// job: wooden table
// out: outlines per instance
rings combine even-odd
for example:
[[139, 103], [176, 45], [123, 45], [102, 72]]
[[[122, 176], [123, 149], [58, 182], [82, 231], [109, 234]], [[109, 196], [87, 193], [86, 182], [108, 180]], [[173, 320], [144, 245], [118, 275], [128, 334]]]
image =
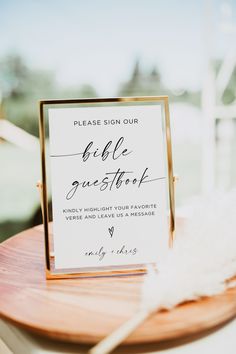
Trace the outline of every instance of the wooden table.
[[[0, 245], [0, 312], [2, 319], [0, 330], [4, 343], [12, 345], [14, 354], [20, 354], [20, 346], [25, 345], [26, 351], [22, 354], [33, 353], [64, 353], [72, 353], [76, 352], [83, 353], [92, 345], [107, 335], [135, 313], [139, 306], [139, 296], [144, 276], [86, 279], [45, 280], [44, 260], [43, 231], [41, 225], [13, 237]], [[214, 354], [221, 348], [218, 343], [218, 337], [225, 340], [230, 347], [226, 353], [230, 354], [231, 346], [236, 348], [235, 337], [232, 333], [235, 328], [235, 321], [214, 333], [206, 336], [210, 331], [214, 331], [219, 325], [226, 322], [234, 317], [236, 312], [236, 289], [231, 289], [225, 294], [197, 302], [186, 303], [169, 312], [160, 312], [155, 314], [145, 322], [126, 340], [125, 344], [133, 344], [128, 347], [122, 347], [116, 353], [141, 353], [155, 352], [164, 348], [181, 345], [181, 354], [185, 348], [201, 348], [208, 354], [212, 353], [206, 350], [214, 347]], [[180, 353], [179, 346], [164, 353]], [[204, 338], [195, 342], [190, 343], [199, 336]], [[63, 345], [59, 341], [67, 341]], [[183, 345], [185, 341], [191, 344]], [[78, 344], [67, 344], [73, 342]]]

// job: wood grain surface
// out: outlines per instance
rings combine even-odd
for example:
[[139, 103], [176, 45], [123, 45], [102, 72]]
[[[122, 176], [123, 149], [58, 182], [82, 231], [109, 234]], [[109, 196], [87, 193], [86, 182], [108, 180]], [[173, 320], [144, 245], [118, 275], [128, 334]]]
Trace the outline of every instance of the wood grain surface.
[[[21, 233], [0, 244], [0, 313], [1, 317], [29, 330], [53, 338], [81, 343], [95, 343], [109, 334], [138, 310], [140, 289], [143, 281], [143, 275], [124, 277], [52, 280], [45, 280], [44, 262], [43, 229], [39, 226]], [[236, 313], [236, 289], [234, 288], [221, 295], [199, 301], [186, 303], [169, 312], [165, 311], [157, 313], [144, 322], [125, 342], [125, 344], [135, 344], [161, 341], [181, 338], [211, 329], [234, 317]]]

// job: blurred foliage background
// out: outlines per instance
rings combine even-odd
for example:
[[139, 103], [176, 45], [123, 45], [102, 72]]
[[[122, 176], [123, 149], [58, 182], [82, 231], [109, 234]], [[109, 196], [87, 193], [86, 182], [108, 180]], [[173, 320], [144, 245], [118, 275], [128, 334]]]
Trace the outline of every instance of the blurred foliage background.
[[[215, 164], [214, 171], [217, 186], [230, 189], [236, 185], [236, 168], [235, 164], [236, 142], [235, 104], [236, 100], [236, 75], [235, 34], [229, 41], [231, 63], [227, 58], [228, 49], [224, 48], [223, 54], [206, 55], [207, 70], [202, 74], [202, 84], [194, 88], [184, 84], [172, 85], [162, 76], [164, 64], [160, 65], [155, 53], [152, 63], [145, 59], [147, 47], [140, 45], [138, 55], [133, 53], [123, 76], [113, 84], [112, 90], [102, 91], [95, 78], [96, 74], [91, 75], [92, 79], [87, 81], [77, 80], [79, 84], [62, 84], [58, 82], [57, 64], [45, 66], [34, 65], [23, 52], [13, 46], [13, 50], [2, 51], [0, 46], [0, 179], [0, 241], [26, 228], [41, 222], [41, 218], [38, 193], [36, 189], [36, 183], [40, 178], [40, 163], [39, 148], [25, 149], [1, 136], [4, 132], [3, 120], [9, 122], [38, 138], [38, 99], [77, 98], [108, 96], [168, 95], [170, 100], [174, 163], [174, 169], [181, 176], [177, 188], [177, 207], [183, 206], [189, 198], [202, 193], [202, 176], [206, 167], [203, 162], [207, 148], [203, 146], [204, 131], [209, 128], [204, 111], [203, 97], [205, 89], [207, 95], [213, 92], [215, 99], [214, 106], [221, 105], [224, 109], [223, 115], [216, 113], [212, 127], [217, 161], [223, 161]], [[127, 17], [132, 16], [132, 24], [138, 32], [143, 25], [150, 35], [166, 30], [157, 26], [156, 33], [152, 27], [148, 28], [148, 17], [141, 23], [136, 21], [135, 7], [152, 12], [152, 8], [158, 11], [158, 2], [149, 1], [139, 3], [128, 1], [131, 6], [126, 9], [116, 4], [115, 10], [128, 12]], [[93, 69], [88, 62], [83, 65], [84, 71], [99, 73], [100, 67], [96, 54], [106, 61], [109, 52], [116, 48], [116, 42], [109, 42], [99, 47], [94, 41]], [[172, 57], [166, 54], [172, 72], [179, 69], [190, 74], [190, 67], [181, 66], [176, 61], [176, 54], [178, 50], [189, 52], [194, 49], [194, 42], [190, 48], [181, 46], [180, 36], [177, 50], [174, 42], [165, 42], [164, 46], [168, 47], [168, 53], [172, 53]], [[222, 1], [214, 0], [213, 9], [222, 9], [228, 25], [233, 21], [234, 7], [230, 1]], [[53, 21], [61, 14], [70, 6], [83, 14], [83, 1], [67, 3], [59, 0], [58, 7], [54, 7]], [[171, 22], [175, 15], [183, 21], [182, 28], [187, 34], [188, 28], [185, 13], [181, 14], [181, 7], [174, 0], [169, 0], [167, 5], [177, 7], [179, 12], [171, 15], [166, 26], [174, 33], [178, 26], [171, 28]], [[219, 96], [217, 92], [216, 78], [226, 71], [224, 89]], [[67, 62], [65, 37], [61, 47], [61, 57], [65, 67], [71, 65]], [[204, 13], [204, 0], [198, 3], [190, 1], [199, 11], [199, 16]], [[227, 119], [231, 124], [222, 124], [222, 118], [229, 107], [232, 111]], [[202, 21], [196, 24], [196, 34], [200, 29], [203, 35], [201, 41], [205, 41], [204, 31], [200, 28]], [[52, 52], [41, 53], [45, 57], [53, 53], [54, 42], [51, 42]], [[17, 9], [16, 3], [10, 0], [11, 10]], [[98, 35], [108, 36], [107, 32], [101, 32], [97, 26]], [[89, 8], [94, 21], [96, 10]], [[4, 8], [5, 3], [0, 0], [0, 13]], [[192, 17], [191, 4], [185, 6]], [[121, 31], [120, 35], [124, 42], [127, 34]], [[111, 12], [116, 17], [112, 8], [104, 16], [108, 18]], [[30, 7], [30, 2], [24, 1], [25, 8]], [[31, 24], [33, 32], [39, 23]], [[81, 36], [92, 36], [84, 30]], [[116, 66], [110, 68], [110, 72], [116, 72]], [[108, 1], [102, 0], [103, 5], [108, 7]], [[11, 38], [5, 37], [5, 41], [14, 42]], [[104, 80], [109, 73], [103, 71]], [[80, 50], [86, 53], [86, 45]], [[69, 30], [65, 29], [66, 35], [70, 36]], [[127, 46], [132, 44], [127, 38]], [[122, 62], [122, 52], [118, 53]], [[79, 30], [73, 34], [76, 38]], [[70, 47], [72, 56], [74, 48]], [[206, 79], [211, 76], [211, 82]], [[67, 23], [71, 20], [68, 16]], [[91, 19], [87, 18], [89, 24]], [[32, 50], [37, 50], [35, 46]]]

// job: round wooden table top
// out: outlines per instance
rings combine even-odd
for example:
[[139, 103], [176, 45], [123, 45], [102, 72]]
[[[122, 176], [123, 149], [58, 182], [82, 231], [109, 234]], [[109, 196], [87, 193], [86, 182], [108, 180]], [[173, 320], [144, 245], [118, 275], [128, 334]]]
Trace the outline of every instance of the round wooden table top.
[[[82, 343], [93, 343], [97, 342], [109, 334], [133, 315], [138, 310], [140, 289], [143, 281], [143, 275], [122, 277], [52, 280], [46, 280], [44, 266], [43, 226], [38, 226], [23, 232], [7, 240], [0, 245], [0, 316], [15, 324], [37, 333], [53, 338]], [[195, 302], [190, 302], [182, 305], [169, 312], [165, 311], [156, 313], [148, 319], [126, 339], [125, 344], [133, 344], [155, 342], [181, 338], [193, 335], [215, 327], [234, 317], [236, 313], [236, 289], [234, 288], [221, 295]]]

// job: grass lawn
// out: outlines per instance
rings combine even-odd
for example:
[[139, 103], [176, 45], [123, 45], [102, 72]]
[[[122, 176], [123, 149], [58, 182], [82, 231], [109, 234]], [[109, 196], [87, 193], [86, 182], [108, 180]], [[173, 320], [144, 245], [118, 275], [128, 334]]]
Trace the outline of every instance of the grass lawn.
[[32, 152], [20, 149], [13, 145], [3, 142], [5, 143], [0, 143], [0, 158], [1, 174], [0, 193], [1, 198], [0, 211], [0, 241], [26, 227], [29, 221], [39, 206], [39, 198], [36, 186], [37, 181], [40, 179], [40, 159], [39, 152]]

